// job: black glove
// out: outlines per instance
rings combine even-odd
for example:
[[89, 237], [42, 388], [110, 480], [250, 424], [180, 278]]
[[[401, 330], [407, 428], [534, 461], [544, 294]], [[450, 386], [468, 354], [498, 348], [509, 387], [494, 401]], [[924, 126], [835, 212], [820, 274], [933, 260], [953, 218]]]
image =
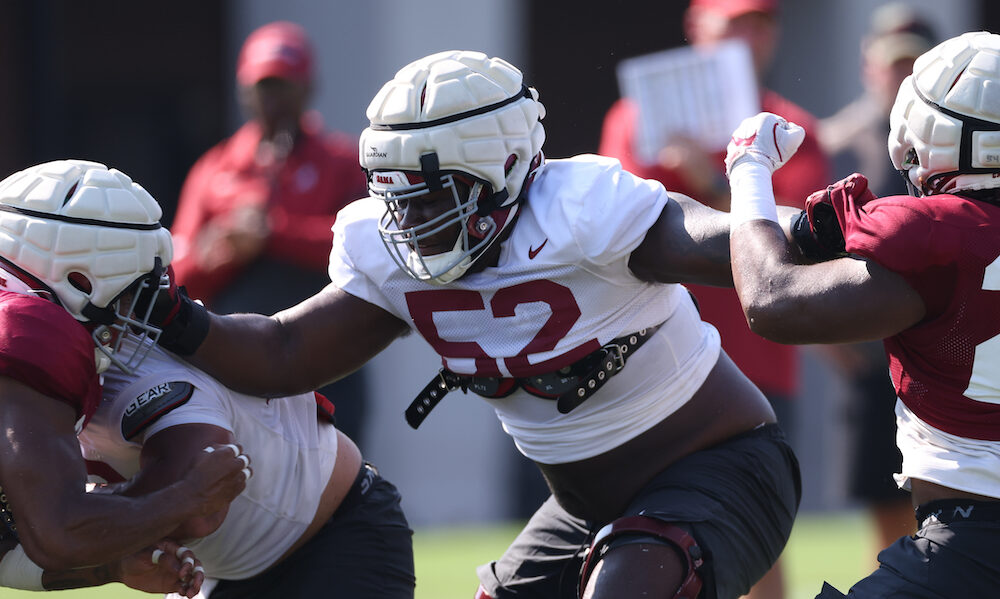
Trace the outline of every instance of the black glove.
[[793, 223], [792, 230], [793, 237], [803, 256], [813, 261], [822, 261], [847, 255], [844, 235], [834, 207], [835, 202], [846, 210], [849, 206], [860, 206], [876, 198], [868, 189], [866, 177], [859, 174], [854, 174], [825, 189], [813, 193], [806, 199], [806, 208]]
[[[208, 334], [210, 320], [208, 310], [202, 305], [189, 298], [184, 287], [177, 287], [172, 269], [168, 267], [163, 275], [151, 285], [141, 290], [136, 302], [138, 313], [144, 313], [149, 309], [149, 323], [162, 330], [156, 342], [166, 349], [179, 355], [193, 355]], [[152, 307], [148, 308], [152, 297]]]

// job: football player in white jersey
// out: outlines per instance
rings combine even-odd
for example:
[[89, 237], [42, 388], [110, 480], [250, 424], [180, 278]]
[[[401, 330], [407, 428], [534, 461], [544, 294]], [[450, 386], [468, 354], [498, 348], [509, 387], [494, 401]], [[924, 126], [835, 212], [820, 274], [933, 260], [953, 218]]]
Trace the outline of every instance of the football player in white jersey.
[[333, 283], [313, 297], [275, 316], [210, 314], [177, 289], [154, 309], [164, 332], [159, 341], [234, 388], [270, 397], [314, 389], [355, 370], [400, 336], [417, 330], [441, 356], [442, 368], [406, 412], [409, 423], [416, 427], [449, 390], [468, 390], [485, 397], [520, 451], [538, 465], [553, 492], [503, 556], [479, 569], [479, 597], [684, 597], [733, 598], [745, 593], [778, 557], [789, 535], [800, 498], [798, 465], [766, 399], [721, 350], [717, 331], [702, 321], [682, 282], [730, 285], [728, 216], [622, 170], [617, 160], [591, 155], [545, 161], [542, 153], [544, 108], [517, 68], [504, 60], [469, 51], [447, 51], [422, 58], [401, 69], [374, 98], [367, 111], [370, 123], [360, 139], [360, 161], [369, 178], [370, 195], [339, 212], [329, 270]]
[[[880, 568], [850, 589], [849, 598], [915, 597], [932, 598], [996, 597], [1000, 584], [1000, 406], [1000, 295], [1000, 95], [1000, 35], [976, 31], [947, 40], [919, 57], [900, 87], [890, 115], [888, 146], [891, 159], [906, 181], [911, 194], [876, 199], [858, 173], [810, 197], [793, 246], [776, 220], [769, 175], [794, 151], [797, 126], [766, 112], [745, 121], [735, 132], [726, 159], [732, 192], [732, 257], [737, 289], [751, 328], [768, 338], [785, 343], [837, 343], [883, 339], [896, 392], [896, 441], [904, 459], [896, 483], [910, 491], [919, 529], [914, 536], [904, 536], [879, 554]], [[834, 599], [845, 595], [826, 584], [817, 599]]]
[[94, 482], [131, 481], [133, 492], [152, 491], [176, 479], [206, 444], [238, 443], [247, 453], [260, 457], [254, 461], [254, 475], [243, 492], [216, 518], [190, 522], [172, 533], [199, 556], [207, 576], [199, 598], [310, 597], [332, 596], [413, 599], [414, 585], [412, 533], [403, 514], [398, 491], [362, 458], [358, 447], [331, 423], [332, 403], [314, 392], [269, 401], [236, 393], [159, 347], [152, 346], [142, 366], [128, 373], [113, 366], [106, 372], [103, 398], [88, 427], [80, 435], [81, 446]]

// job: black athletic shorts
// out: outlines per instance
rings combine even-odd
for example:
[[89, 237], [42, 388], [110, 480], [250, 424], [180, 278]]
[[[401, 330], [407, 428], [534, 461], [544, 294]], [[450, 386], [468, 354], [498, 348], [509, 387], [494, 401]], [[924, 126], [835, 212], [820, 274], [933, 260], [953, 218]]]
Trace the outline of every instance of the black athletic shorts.
[[896, 394], [887, 372], [888, 368], [884, 355], [880, 355], [875, 368], [868, 369], [854, 380], [851, 402], [848, 408], [848, 419], [852, 435], [849, 486], [851, 496], [867, 504], [876, 504], [909, 499], [909, 493], [898, 488], [892, 474], [901, 472], [902, 456], [895, 442], [896, 433], [895, 414]]
[[314, 537], [276, 566], [250, 579], [219, 582], [210, 595], [210, 599], [312, 599], [321, 597], [327, 599], [413, 599], [415, 580], [412, 544], [412, 534], [400, 505], [400, 495], [395, 487], [381, 477], [373, 467], [366, 463], [348, 494], [336, 512]]
[[[980, 501], [949, 499], [929, 502], [918, 509], [917, 518], [920, 527], [915, 535], [903, 537], [878, 554], [880, 565], [876, 571], [853, 586], [847, 596], [856, 599], [912, 598], [917, 599], [961, 599], [995, 597], [1000, 595], [1000, 501]], [[844, 597], [841, 593], [824, 588], [818, 599]]]
[[[753, 584], [766, 573], [779, 556], [788, 539], [802, 493], [797, 459], [778, 425], [767, 425], [736, 437], [714, 447], [684, 457], [660, 473], [643, 488], [621, 516], [642, 514], [675, 524], [690, 533], [707, 556], [701, 571], [704, 584], [700, 597], [707, 599], [733, 599], [746, 593]], [[550, 496], [499, 560], [479, 567], [477, 573], [485, 591], [495, 599], [575, 599], [584, 552], [594, 533], [607, 523], [589, 523], [571, 516]]]

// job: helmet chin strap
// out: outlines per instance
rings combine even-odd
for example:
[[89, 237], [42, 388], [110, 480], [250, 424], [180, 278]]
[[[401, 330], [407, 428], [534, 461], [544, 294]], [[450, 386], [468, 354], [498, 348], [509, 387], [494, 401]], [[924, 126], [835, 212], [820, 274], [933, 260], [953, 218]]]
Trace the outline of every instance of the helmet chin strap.
[[472, 256], [467, 256], [448, 270], [438, 275], [431, 274], [437, 267], [441, 268], [454, 261], [463, 253], [463, 237], [459, 235], [452, 250], [431, 256], [424, 257], [415, 252], [411, 252], [406, 256], [407, 267], [413, 272], [419, 275], [421, 279], [433, 284], [446, 285], [463, 276], [472, 264]]
[[109, 355], [104, 351], [101, 348], [95, 347], [95, 354], [96, 372], [100, 374], [106, 371], [111, 365], [112, 361]]

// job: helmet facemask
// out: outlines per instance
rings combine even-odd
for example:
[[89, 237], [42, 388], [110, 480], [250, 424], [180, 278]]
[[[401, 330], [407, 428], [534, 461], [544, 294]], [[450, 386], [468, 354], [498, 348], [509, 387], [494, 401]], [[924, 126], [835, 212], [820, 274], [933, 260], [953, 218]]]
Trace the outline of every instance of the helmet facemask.
[[[415, 279], [437, 284], [447, 284], [464, 275], [473, 264], [498, 237], [505, 224], [510, 222], [516, 210], [516, 203], [494, 211], [487, 200], [491, 195], [489, 184], [463, 173], [439, 173], [426, 177], [413, 172], [391, 171], [376, 171], [369, 176], [369, 194], [386, 202], [386, 210], [379, 222], [379, 234], [390, 255], [401, 269]], [[441, 201], [446, 205], [440, 213], [423, 222], [407, 227], [403, 225], [412, 202], [423, 202], [429, 194], [445, 192], [452, 199]], [[450, 250], [426, 255], [420, 244], [446, 232], [451, 228], [455, 229], [455, 242]]]
[[[503, 234], [513, 222], [527, 187], [543, 160], [542, 147], [545, 137], [541, 121], [546, 112], [535, 90], [525, 85], [520, 71], [504, 60], [473, 51], [445, 51], [422, 58], [401, 69], [375, 96], [366, 111], [370, 122], [359, 139], [360, 163], [368, 177], [370, 195], [387, 202], [387, 210], [379, 224], [379, 233], [394, 260], [410, 277], [436, 284], [446, 284], [465, 274]], [[454, 202], [427, 221], [404, 229], [401, 203], [449, 188]], [[460, 230], [449, 248], [429, 254], [419, 248], [422, 241], [426, 249], [430, 238], [457, 224]]]
[[[159, 338], [162, 330], [150, 323], [157, 296], [170, 287], [169, 277], [157, 261], [157, 269], [138, 280], [104, 309], [85, 310], [85, 314], [101, 314], [89, 326], [96, 350], [98, 372], [102, 372], [112, 364], [125, 373], [132, 374], [144, 360]], [[141, 307], [139, 298], [144, 296]]]

